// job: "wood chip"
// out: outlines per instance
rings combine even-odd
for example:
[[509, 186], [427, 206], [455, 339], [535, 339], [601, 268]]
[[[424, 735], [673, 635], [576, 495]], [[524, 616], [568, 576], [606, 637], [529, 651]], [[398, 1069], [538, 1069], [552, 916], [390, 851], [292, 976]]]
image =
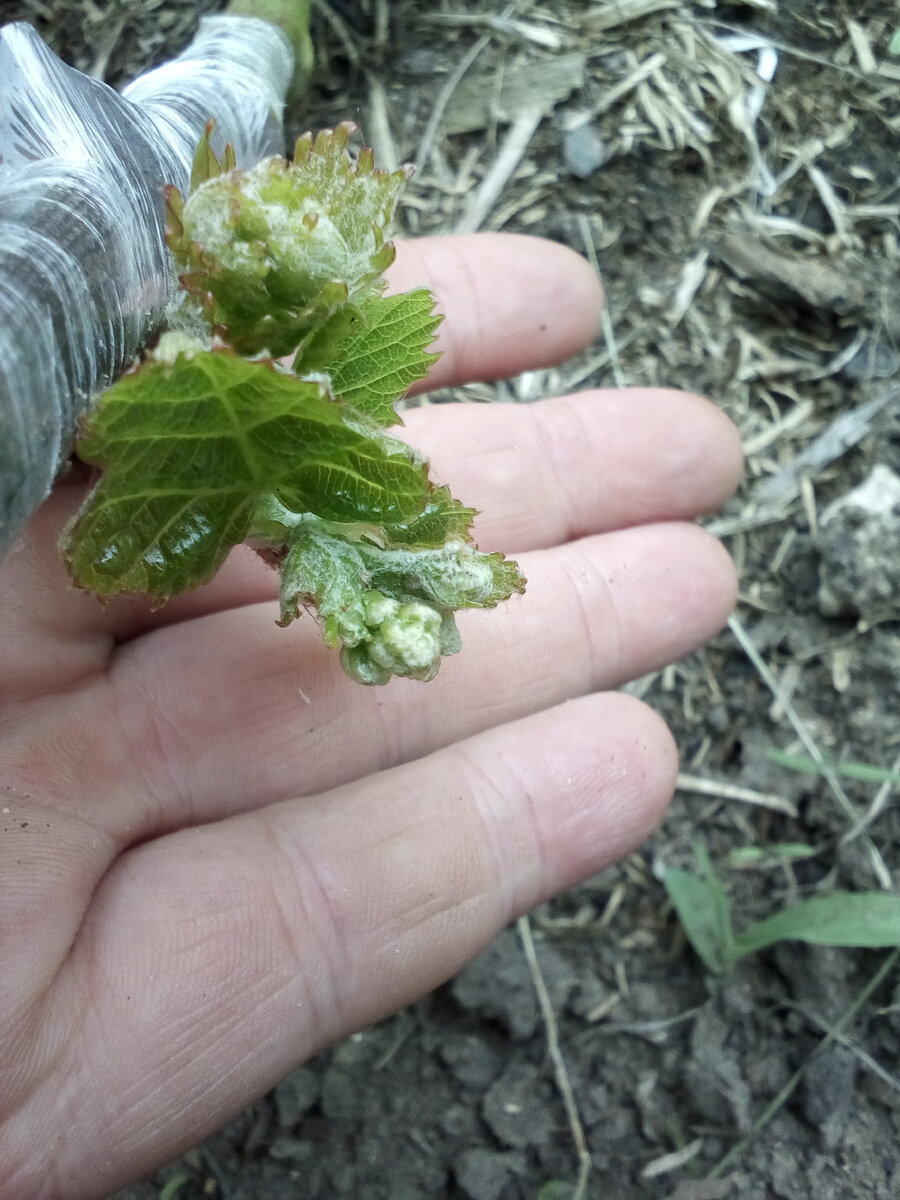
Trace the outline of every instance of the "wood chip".
[[865, 297], [865, 282], [837, 269], [820, 263], [775, 251], [750, 235], [742, 234], [730, 234], [722, 238], [714, 248], [719, 258], [741, 278], [775, 285], [799, 297], [812, 307], [843, 313], [863, 304]]
[[495, 122], [512, 124], [523, 112], [538, 109], [544, 116], [584, 84], [586, 57], [580, 51], [507, 69], [504, 73], [498, 90], [494, 73], [470, 77], [461, 83], [447, 106], [441, 126], [443, 133], [450, 135], [477, 131], [487, 128]]
[[588, 12], [584, 19], [586, 27], [593, 32], [609, 30], [641, 19], [651, 14], [679, 7], [679, 0], [613, 0], [613, 2], [604, 4]]

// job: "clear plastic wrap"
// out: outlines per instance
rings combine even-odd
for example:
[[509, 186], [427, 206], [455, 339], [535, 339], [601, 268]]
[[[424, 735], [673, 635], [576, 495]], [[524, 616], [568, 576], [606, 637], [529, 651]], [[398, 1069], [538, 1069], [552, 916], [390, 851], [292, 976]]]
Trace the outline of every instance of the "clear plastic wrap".
[[196, 39], [177, 59], [138, 78], [121, 95], [61, 63], [27, 24], [0, 27], [0, 556], [4, 555], [48, 490], [70, 451], [78, 418], [135, 354], [162, 317], [170, 286], [163, 236], [165, 183], [186, 189], [194, 150], [208, 118], [216, 120], [215, 148], [233, 143], [239, 165], [282, 150], [281, 111], [293, 68], [292, 54], [284, 34], [265, 21], [228, 16], [203, 19]]

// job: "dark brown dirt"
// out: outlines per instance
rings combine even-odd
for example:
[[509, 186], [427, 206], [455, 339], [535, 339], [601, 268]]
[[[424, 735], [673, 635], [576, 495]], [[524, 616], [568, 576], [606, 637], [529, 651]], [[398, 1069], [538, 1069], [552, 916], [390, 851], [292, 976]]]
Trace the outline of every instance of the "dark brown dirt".
[[[492, 35], [469, 72], [488, 100], [521, 66], [584, 54], [583, 80], [549, 111], [485, 225], [556, 237], [597, 256], [608, 291], [612, 336], [581, 362], [530, 381], [537, 394], [565, 386], [666, 383], [714, 396], [740, 426], [748, 451], [747, 484], [713, 527], [725, 537], [742, 570], [741, 621], [820, 749], [831, 757], [895, 769], [900, 745], [900, 616], [896, 560], [834, 540], [824, 511], [880, 463], [900, 474], [900, 404], [894, 391], [848, 450], [814, 464], [776, 501], [766, 484], [842, 415], [885, 393], [896, 379], [900, 58], [889, 55], [892, 22], [875, 0], [666, 7], [629, 22], [607, 17], [617, 6], [576, 0], [518, 5], [519, 26], [431, 21], [437, 15], [497, 16], [500, 0], [391, 0], [389, 35], [378, 44], [368, 5], [352, 4], [339, 22], [316, 16], [321, 63], [315, 88], [288, 129], [352, 118], [380, 135], [372, 100], [382, 94], [397, 155], [414, 159], [447, 74], [482, 33]], [[825, 1035], [879, 968], [885, 953], [786, 944], [748, 960], [724, 979], [710, 980], [675, 922], [658, 878], [662, 865], [690, 865], [692, 842], [705, 844], [725, 883], [738, 929], [800, 898], [839, 887], [864, 892], [898, 884], [900, 820], [890, 793], [863, 836], [843, 841], [851, 824], [820, 775], [792, 773], [768, 761], [767, 750], [800, 748], [791, 718], [729, 632], [699, 655], [633, 687], [671, 722], [688, 776], [662, 829], [630, 860], [532, 914], [538, 956], [558, 1020], [561, 1045], [593, 1162], [586, 1195], [611, 1200], [664, 1197], [680, 1200], [885, 1200], [900, 1196], [900, 983], [892, 971], [834, 1041]], [[515, 930], [508, 930], [453, 982], [381, 1026], [360, 1033], [291, 1076], [213, 1139], [117, 1200], [169, 1198], [415, 1200], [434, 1197], [503, 1200], [571, 1198], [578, 1165], [529, 969]], [[1, 5], [3, 19], [32, 18], [57, 51], [84, 69], [105, 55], [113, 83], [172, 53], [218, 0], [94, 4], [84, 0], [17, 0]], [[403, 218], [410, 233], [454, 228], [507, 130], [489, 104], [486, 124], [450, 136], [439, 127]], [[889, 580], [880, 605], [826, 616], [817, 598], [821, 573], [850, 555], [859, 596], [876, 571]], [[713, 39], [736, 33], [768, 37], [779, 59], [756, 126], [745, 117], [759, 51], [725, 49]], [[657, 52], [667, 55], [660, 69], [607, 105], [609, 92]], [[862, 815], [880, 785], [844, 779], [849, 802]], [[522, 382], [469, 390], [457, 399], [522, 398]], [[726, 797], [727, 784], [781, 799], [782, 810]], [[791, 862], [776, 849], [787, 843], [811, 847], [813, 856]], [[97, 42], [111, 10], [120, 15], [113, 45]], [[571, 126], [592, 109], [588, 139], [573, 143]], [[749, 847], [761, 853], [740, 871], [730, 856]], [[803, 1079], [783, 1103], [772, 1103], [798, 1069]], [[780, 185], [767, 196], [761, 162]], [[588, 175], [591, 153], [606, 160]]]

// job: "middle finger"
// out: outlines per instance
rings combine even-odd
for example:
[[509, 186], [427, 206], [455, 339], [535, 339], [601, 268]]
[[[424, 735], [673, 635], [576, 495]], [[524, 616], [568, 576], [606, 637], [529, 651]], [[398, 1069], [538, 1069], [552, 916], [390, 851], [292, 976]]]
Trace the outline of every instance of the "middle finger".
[[[614, 529], [656, 521], [692, 519], [719, 506], [737, 485], [743, 459], [738, 431], [717, 407], [700, 397], [666, 389], [610, 389], [562, 397], [527, 406], [513, 404], [432, 406], [408, 414], [407, 440], [431, 456], [433, 480], [447, 484], [462, 502], [478, 510], [473, 533], [480, 549], [515, 554]], [[129, 626], [116, 630], [120, 638], [221, 609], [265, 600], [277, 594], [277, 576], [242, 547], [208, 586], [176, 598], [155, 614], [128, 608]]]
[[[107, 729], [114, 721], [119, 748], [103, 791], [118, 795], [114, 803], [105, 798], [95, 818], [108, 829], [107, 813], [128, 841], [192, 823], [214, 820], [292, 796], [313, 793], [420, 756], [473, 733], [591, 691], [613, 686], [687, 654], [718, 630], [734, 602], [734, 571], [721, 545], [694, 525], [671, 523], [609, 533], [523, 556], [530, 590], [495, 612], [462, 613], [463, 650], [429, 686], [398, 679], [385, 688], [367, 689], [347, 681], [312, 621], [301, 621], [294, 637], [274, 627], [272, 605], [254, 605], [162, 629], [122, 648], [106, 683], [98, 686], [91, 726]], [[65, 765], [67, 744], [83, 758], [84, 712], [70, 725], [54, 715], [55, 759]]]

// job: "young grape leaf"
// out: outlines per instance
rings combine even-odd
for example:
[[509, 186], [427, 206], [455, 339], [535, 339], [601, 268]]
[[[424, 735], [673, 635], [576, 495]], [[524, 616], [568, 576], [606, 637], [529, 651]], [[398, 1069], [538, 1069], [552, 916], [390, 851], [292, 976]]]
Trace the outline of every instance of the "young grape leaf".
[[298, 139], [293, 163], [273, 157], [248, 170], [236, 170], [210, 178], [183, 200], [174, 188], [168, 192], [167, 242], [181, 270], [180, 283], [200, 302], [213, 329], [238, 352], [249, 355], [267, 353], [279, 358], [296, 351], [303, 338], [326, 323], [343, 304], [359, 302], [383, 290], [382, 273], [394, 259], [394, 248], [384, 237], [407, 173], [376, 171], [371, 151], [363, 150], [354, 162], [345, 149], [354, 127], [347, 122], [334, 130]]
[[409, 448], [373, 429], [370, 435], [345, 423], [343, 406], [333, 401], [322, 384], [281, 373], [269, 362], [246, 362], [226, 350], [179, 354], [173, 363], [150, 360], [111, 388], [77, 444], [80, 457], [105, 469], [102, 478], [67, 536], [64, 550], [75, 581], [103, 596], [142, 591], [158, 602], [210, 579], [233, 546], [248, 537], [257, 505], [271, 495], [293, 513], [310, 512], [326, 519], [383, 526], [413, 521], [426, 510], [430, 492], [425, 466]]
[[[293, 365], [295, 372], [328, 371], [334, 394], [379, 425], [388, 426], [397, 422], [395, 405], [415, 381], [423, 379], [438, 356], [426, 352], [442, 318], [433, 313], [433, 297], [426, 288], [388, 297], [372, 295], [359, 306], [346, 306], [302, 348]], [[339, 317], [344, 317], [343, 328], [337, 328]]]
[[439, 548], [449, 541], [469, 540], [469, 530], [477, 511], [458, 502], [446, 487], [439, 487], [434, 489], [424, 510], [411, 522], [400, 524], [389, 524], [385, 526], [386, 544], [393, 547]]
[[216, 122], [208, 120], [194, 155], [190, 180], [190, 192], [194, 192], [202, 184], [234, 169], [236, 165], [235, 151], [231, 143], [226, 144], [221, 161], [212, 149], [211, 138]]

